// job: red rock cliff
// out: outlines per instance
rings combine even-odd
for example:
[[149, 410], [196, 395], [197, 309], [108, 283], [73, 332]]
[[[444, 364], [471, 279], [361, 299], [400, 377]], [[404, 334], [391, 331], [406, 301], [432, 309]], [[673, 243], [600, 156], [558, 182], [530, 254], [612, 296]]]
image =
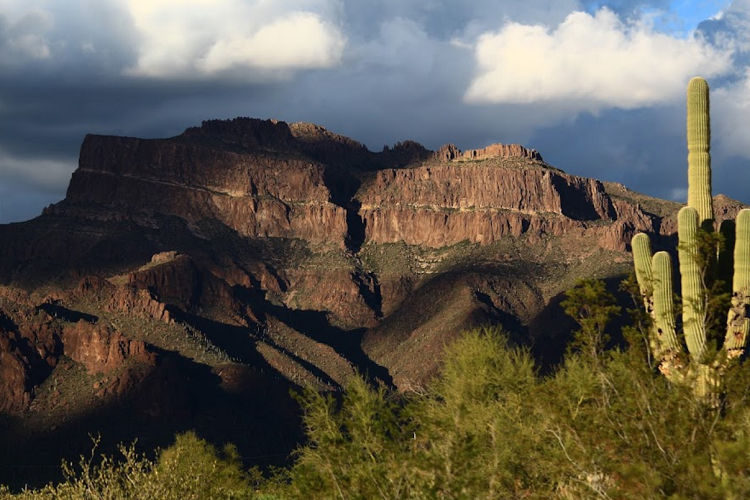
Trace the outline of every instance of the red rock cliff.
[[191, 129], [181, 136], [173, 139], [155, 140], [88, 135], [83, 142], [78, 169], [74, 172], [67, 194], [67, 200], [74, 203], [88, 203], [132, 209], [142, 209], [179, 216], [193, 222], [207, 217], [217, 219], [245, 236], [302, 238], [314, 242], [343, 242], [346, 232], [345, 210], [331, 202], [331, 193], [324, 183], [325, 166], [296, 154], [280, 154], [272, 148], [286, 147], [293, 139], [286, 124], [262, 122], [256, 119], [243, 127], [230, 122], [228, 139], [224, 140], [215, 139], [214, 129], [219, 128], [217, 124], [208, 121], [207, 131]]
[[[529, 231], [540, 233], [561, 234], [574, 229], [584, 230], [587, 221], [614, 221], [619, 218], [615, 207], [599, 181], [567, 175], [558, 171], [530, 163], [523, 168], [513, 164], [503, 165], [501, 161], [473, 163], [443, 162], [410, 169], [391, 169], [380, 171], [372, 182], [363, 186], [358, 195], [362, 203], [360, 212], [366, 228], [366, 240], [377, 243], [404, 241], [410, 244], [440, 247], [464, 241], [487, 244], [507, 235], [518, 236]], [[637, 221], [640, 230], [652, 230], [646, 218]]]

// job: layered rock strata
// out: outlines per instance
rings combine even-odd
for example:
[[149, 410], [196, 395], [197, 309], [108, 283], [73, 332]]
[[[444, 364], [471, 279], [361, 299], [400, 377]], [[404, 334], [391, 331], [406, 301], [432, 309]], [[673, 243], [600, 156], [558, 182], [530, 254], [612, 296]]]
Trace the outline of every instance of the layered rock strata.
[[[572, 231], [601, 233], [601, 247], [623, 250], [633, 230], [654, 231], [652, 220], [637, 207], [623, 202], [614, 203], [599, 181], [569, 175], [531, 163], [523, 169], [496, 162], [465, 164], [450, 162], [408, 169], [389, 169], [380, 171], [372, 182], [361, 189], [358, 196], [362, 203], [360, 211], [366, 230], [366, 241], [377, 243], [393, 243], [401, 241], [411, 245], [425, 245], [431, 247], [443, 247], [466, 241], [473, 243], [490, 244], [506, 236], [520, 236], [525, 233], [561, 236]], [[614, 223], [621, 220], [617, 230], [596, 226], [600, 222]]]
[[507, 236], [518, 236], [525, 233], [559, 235], [572, 231], [585, 231], [596, 222], [618, 223], [616, 228], [599, 229], [603, 248], [624, 249], [633, 231], [655, 231], [653, 220], [638, 207], [619, 200], [619, 209], [598, 181], [568, 175], [546, 165], [538, 152], [518, 145], [494, 145], [464, 152], [449, 144], [432, 153], [410, 140], [374, 154], [362, 144], [314, 125], [243, 119], [227, 121], [209, 121], [173, 139], [149, 140], [119, 137], [87, 136], [81, 149], [80, 164], [71, 181], [66, 200], [72, 204], [95, 204], [128, 211], [144, 210], [181, 217], [191, 223], [214, 218], [247, 238], [297, 238], [315, 244], [333, 244], [356, 251], [365, 243], [402, 243], [440, 247], [464, 241], [487, 244]]
[[[139, 210], [146, 208], [151, 211], [181, 217], [192, 222], [207, 218], [216, 219], [246, 237], [271, 237], [300, 238], [315, 242], [343, 242], [347, 230], [345, 210], [331, 202], [331, 194], [325, 183], [325, 166], [306, 158], [279, 154], [254, 146], [260, 138], [238, 143], [221, 144], [193, 140], [196, 133], [192, 132], [173, 140], [147, 140], [121, 137], [87, 136], [82, 145], [79, 166], [73, 175], [66, 197], [68, 202], [109, 206], [122, 209]], [[277, 140], [273, 145], [277, 147], [284, 142]]]

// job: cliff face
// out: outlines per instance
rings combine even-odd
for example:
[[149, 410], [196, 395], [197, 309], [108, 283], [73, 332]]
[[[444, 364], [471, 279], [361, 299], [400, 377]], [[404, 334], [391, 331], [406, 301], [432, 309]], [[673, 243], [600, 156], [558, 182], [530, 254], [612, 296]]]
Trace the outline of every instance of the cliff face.
[[[299, 238], [316, 242], [343, 242], [346, 232], [345, 210], [331, 202], [331, 194], [325, 183], [325, 167], [317, 162], [291, 154], [281, 157], [268, 147], [280, 148], [293, 139], [284, 124], [257, 123], [258, 127], [243, 127], [257, 133], [241, 135], [231, 127], [238, 139], [222, 142], [208, 134], [219, 126], [209, 121], [205, 137], [192, 129], [174, 140], [147, 140], [117, 137], [87, 136], [82, 144], [79, 167], [73, 174], [65, 199], [73, 203], [94, 204], [122, 209], [143, 210], [178, 216], [190, 221], [212, 218], [220, 221], [244, 236]], [[259, 145], [266, 138], [269, 144]]]
[[413, 141], [400, 143], [379, 153], [372, 153], [361, 144], [312, 124], [288, 124], [269, 120], [237, 119], [229, 121], [208, 121], [172, 139], [147, 140], [134, 138], [88, 135], [82, 145], [78, 169], [74, 172], [65, 201], [75, 204], [94, 204], [122, 210], [145, 211], [177, 216], [191, 222], [207, 219], [216, 219], [245, 237], [280, 238], [299, 238], [310, 242], [343, 246], [349, 231], [347, 216], [352, 193], [361, 182], [348, 169], [359, 172], [379, 168], [383, 165], [403, 165], [431, 157], [432, 153]]
[[298, 238], [314, 244], [331, 244], [355, 250], [364, 243], [403, 243], [441, 248], [464, 241], [487, 244], [509, 235], [583, 231], [595, 221], [622, 225], [618, 230], [600, 229], [602, 248], [624, 249], [633, 230], [654, 231], [653, 221], [636, 206], [617, 208], [599, 181], [567, 175], [544, 164], [540, 153], [517, 145], [493, 145], [484, 149], [462, 152], [450, 144], [433, 153], [409, 140], [375, 154], [359, 143], [311, 124], [286, 124], [282, 122], [238, 119], [230, 121], [209, 121], [172, 139], [150, 140], [118, 137], [86, 136], [81, 150], [80, 163], [69, 186], [66, 201], [76, 205], [93, 204], [128, 211], [147, 211], [177, 216], [191, 222], [214, 218], [247, 238]]
[[[362, 203], [360, 213], [364, 219], [366, 240], [377, 243], [391, 243], [403, 241], [409, 244], [436, 247], [448, 246], [464, 241], [485, 244], [492, 243], [505, 236], [519, 236], [527, 232], [560, 235], [568, 231], [585, 230], [587, 221], [615, 222], [619, 217], [613, 203], [600, 182], [573, 176], [531, 164], [522, 169], [500, 164], [464, 164], [453, 162], [409, 169], [389, 169], [378, 172], [374, 181], [358, 193]], [[630, 224], [639, 230], [653, 231], [645, 216], [631, 218]], [[603, 247], [624, 247], [626, 241], [602, 240]], [[640, 210], [634, 207], [633, 211], [641, 216]]]

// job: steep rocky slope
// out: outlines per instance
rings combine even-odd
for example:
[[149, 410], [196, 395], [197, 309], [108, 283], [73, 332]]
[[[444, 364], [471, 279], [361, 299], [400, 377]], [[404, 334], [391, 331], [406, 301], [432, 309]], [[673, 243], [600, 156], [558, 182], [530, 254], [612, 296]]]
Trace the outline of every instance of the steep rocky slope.
[[[623, 186], [572, 176], [546, 164], [538, 152], [514, 144], [462, 152], [451, 144], [433, 152], [410, 140], [374, 153], [359, 143], [316, 126], [241, 118], [229, 121], [208, 121], [174, 138], [153, 140], [87, 135], [65, 199], [30, 222], [0, 226], [0, 411], [6, 415], [0, 425], [13, 431], [12, 447], [40, 439], [81, 440], [81, 431], [103, 425], [121, 440], [145, 432], [157, 441], [179, 428], [196, 427], [220, 440], [241, 427], [247, 438], [241, 445], [255, 457], [289, 449], [296, 439], [294, 405], [287, 395], [288, 387], [312, 386], [322, 390], [339, 390], [356, 371], [403, 390], [426, 383], [439, 365], [442, 348], [466, 326], [500, 322], [518, 341], [533, 344], [538, 354], [547, 355], [564, 339], [566, 324], [555, 304], [577, 278], [621, 276], [629, 267], [628, 241], [637, 230], [668, 240], [674, 232], [674, 216], [679, 205], [630, 192]], [[718, 213], [731, 216], [740, 204], [720, 197]]]

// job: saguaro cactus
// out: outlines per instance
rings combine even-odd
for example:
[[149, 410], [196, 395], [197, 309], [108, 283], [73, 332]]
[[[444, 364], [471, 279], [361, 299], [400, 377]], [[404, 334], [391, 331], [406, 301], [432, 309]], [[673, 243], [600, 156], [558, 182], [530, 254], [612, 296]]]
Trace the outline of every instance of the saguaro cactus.
[[[740, 211], [735, 224], [723, 223], [720, 230], [727, 243], [733, 245], [733, 251], [704, 248], [703, 241], [715, 242], [720, 240], [702, 237], [714, 231], [714, 220], [711, 190], [709, 94], [708, 84], [701, 78], [693, 78], [688, 85], [687, 97], [688, 187], [688, 206], [681, 209], [678, 215], [678, 251], [682, 296], [682, 329], [688, 356], [686, 357], [677, 335], [673, 298], [671, 258], [667, 252], [658, 252], [652, 256], [648, 235], [635, 234], [632, 244], [636, 276], [646, 308], [653, 320], [650, 345], [662, 373], [672, 381], [688, 381], [693, 384], [696, 394], [703, 397], [715, 395], [720, 373], [725, 365], [721, 360], [744, 353], [750, 331], [750, 208]], [[707, 359], [709, 281], [716, 270], [730, 272], [732, 268], [732, 305], [727, 316], [727, 328], [722, 348], [725, 357]]]

